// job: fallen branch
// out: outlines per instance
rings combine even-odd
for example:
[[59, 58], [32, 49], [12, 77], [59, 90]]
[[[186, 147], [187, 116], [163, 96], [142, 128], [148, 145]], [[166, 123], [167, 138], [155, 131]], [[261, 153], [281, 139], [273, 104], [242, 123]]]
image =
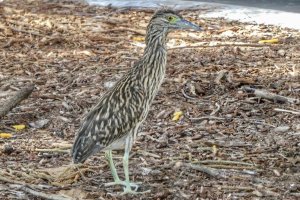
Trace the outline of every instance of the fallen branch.
[[203, 45], [187, 46], [182, 46], [172, 47], [168, 49], [175, 49], [192, 48], [207, 48], [224, 47], [237, 47], [235, 46], [242, 47], [268, 47], [271, 45], [259, 44], [219, 44], [215, 45]]
[[219, 170], [208, 167], [202, 165], [198, 165], [187, 163], [185, 163], [184, 166], [187, 167], [191, 168], [198, 171], [202, 172], [214, 177], [224, 177], [224, 173], [223, 175], [222, 172]]
[[20, 102], [28, 97], [32, 92], [34, 88], [34, 85], [31, 85], [18, 91], [14, 96], [10, 98], [5, 102], [4, 103], [0, 108], [0, 118], [4, 116], [12, 109], [17, 106]]
[[254, 166], [253, 164], [249, 163], [236, 161], [224, 160], [204, 160], [200, 161], [192, 162], [194, 163], [209, 164], [217, 164], [232, 165], [239, 165]]
[[254, 166], [238, 166], [222, 165], [216, 164], [212, 164], [210, 165], [206, 165], [212, 168], [223, 169], [232, 169], [239, 170], [243, 170], [248, 169], [246, 170], [251, 170], [256, 169], [254, 170], [262, 171], [258, 169]]
[[300, 111], [287, 110], [278, 108], [274, 108], [274, 111], [281, 112], [292, 113], [290, 114], [300, 115]]
[[234, 190], [238, 190], [239, 192], [239, 190], [254, 191], [255, 189], [256, 188], [241, 186], [235, 186], [237, 185], [233, 186], [229, 186], [225, 185], [220, 186], [218, 185], [213, 186], [216, 187], [220, 189]]
[[246, 92], [252, 93], [258, 97], [267, 99], [272, 100], [275, 102], [283, 103], [287, 103], [298, 104], [300, 101], [300, 100], [292, 98], [286, 97], [264, 90], [252, 88], [248, 86], [244, 86], [243, 85], [242, 90]]
[[71, 200], [72, 198], [65, 197], [60, 195], [53, 194], [49, 194], [37, 191], [34, 190], [27, 187], [20, 187], [20, 190], [23, 190], [25, 192], [30, 193], [30, 194], [35, 196], [45, 198], [43, 199], [54, 200]]

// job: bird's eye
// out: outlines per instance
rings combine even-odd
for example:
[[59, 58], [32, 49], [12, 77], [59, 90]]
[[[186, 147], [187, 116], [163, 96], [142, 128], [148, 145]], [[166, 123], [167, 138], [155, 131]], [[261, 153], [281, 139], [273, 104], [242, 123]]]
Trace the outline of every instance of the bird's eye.
[[169, 22], [173, 21], [175, 18], [174, 16], [169, 16], [168, 19]]

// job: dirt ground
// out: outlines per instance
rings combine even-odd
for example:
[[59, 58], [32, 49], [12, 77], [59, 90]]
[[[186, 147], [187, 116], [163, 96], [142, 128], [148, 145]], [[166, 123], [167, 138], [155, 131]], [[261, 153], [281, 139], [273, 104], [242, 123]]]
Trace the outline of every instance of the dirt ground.
[[[70, 148], [82, 117], [97, 101], [138, 59], [143, 54], [145, 28], [152, 14], [152, 10], [119, 9], [89, 6], [81, 3], [71, 3], [67, 1], [9, 1], [0, 2], [0, 104], [4, 104], [21, 89], [34, 83], [34, 92], [0, 120], [0, 133], [10, 133], [13, 137], [2, 135], [0, 142], [0, 199], [271, 199], [295, 199], [300, 198], [300, 46], [300, 31], [265, 25], [248, 24], [217, 19], [200, 19], [199, 14], [208, 10], [185, 10], [180, 13], [187, 19], [203, 26], [204, 32], [178, 32], [170, 34], [169, 42], [167, 75], [147, 118], [141, 129], [130, 158], [130, 178], [135, 182], [142, 182], [140, 191], [151, 190], [150, 194], [120, 196], [121, 186], [104, 187], [105, 183], [113, 180], [103, 152], [93, 156], [83, 165], [77, 167], [71, 166]], [[114, 152], [120, 178], [124, 178], [122, 166], [122, 152]], [[262, 44], [258, 41], [276, 38], [278, 42]], [[175, 120], [173, 113], [179, 114]]]

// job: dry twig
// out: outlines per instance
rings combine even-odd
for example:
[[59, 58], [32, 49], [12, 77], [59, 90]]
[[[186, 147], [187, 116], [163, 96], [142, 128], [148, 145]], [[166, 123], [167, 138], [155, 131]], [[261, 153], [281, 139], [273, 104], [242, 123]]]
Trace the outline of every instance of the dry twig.
[[212, 168], [223, 169], [229, 169], [242, 170], [247, 169], [251, 170], [249, 169], [253, 169], [257, 170], [255, 166], [235, 166], [225, 165], [214, 164], [210, 165], [206, 165]]
[[198, 165], [187, 163], [185, 163], [184, 166], [187, 167], [191, 168], [195, 170], [200, 171], [214, 177], [224, 177], [224, 176], [220, 170], [219, 172], [219, 170], [208, 167], [202, 165]]
[[298, 104], [300, 101], [299, 99], [297, 99], [286, 97], [264, 90], [252, 88], [248, 86], [243, 86], [242, 89], [243, 90], [246, 92], [252, 93], [258, 97], [264, 98], [266, 99], [273, 100], [275, 102], [283, 103], [287, 103]]
[[50, 152], [65, 153], [70, 153], [70, 150], [60, 149], [61, 148], [57, 148], [53, 149], [36, 149], [33, 151], [40, 152]]
[[278, 108], [274, 108], [274, 111], [281, 112], [292, 113], [290, 114], [300, 115], [300, 111], [287, 110]]
[[18, 91], [17, 94], [7, 100], [0, 108], [0, 118], [4, 116], [12, 109], [16, 106], [23, 100], [27, 98], [32, 92], [34, 88], [34, 85], [31, 85]]
[[53, 194], [49, 194], [42, 192], [36, 191], [27, 187], [20, 187], [20, 189], [35, 196], [45, 198], [43, 199], [54, 200], [71, 200], [71, 198], [66, 197], [59, 195]]
[[268, 47], [271, 45], [259, 44], [219, 44], [215, 45], [204, 45], [188, 46], [184, 46], [172, 47], [168, 49], [175, 49], [192, 48], [206, 48], [223, 47], [234, 47], [238, 46], [239, 47]]
[[224, 160], [201, 160], [203, 161], [198, 161], [193, 163], [209, 164], [217, 164], [232, 165], [240, 165], [253, 166], [253, 164], [249, 163], [236, 161]]
[[240, 190], [253, 191], [256, 189], [251, 187], [237, 186], [229, 186], [225, 185], [221, 186], [215, 185], [217, 186], [213, 186], [218, 188], [220, 189], [235, 190]]

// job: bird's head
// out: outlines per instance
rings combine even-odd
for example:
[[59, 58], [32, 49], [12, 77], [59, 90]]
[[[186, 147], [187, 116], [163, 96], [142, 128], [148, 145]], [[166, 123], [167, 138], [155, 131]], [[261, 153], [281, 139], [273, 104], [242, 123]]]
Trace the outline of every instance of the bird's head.
[[187, 29], [191, 29], [199, 31], [202, 30], [201, 27], [186, 20], [180, 15], [172, 10], [166, 9], [160, 9], [162, 10], [158, 10], [153, 16], [151, 20], [149, 25], [155, 26], [155, 27], [167, 30], [167, 31], [174, 30], [183, 29], [181, 30]]

